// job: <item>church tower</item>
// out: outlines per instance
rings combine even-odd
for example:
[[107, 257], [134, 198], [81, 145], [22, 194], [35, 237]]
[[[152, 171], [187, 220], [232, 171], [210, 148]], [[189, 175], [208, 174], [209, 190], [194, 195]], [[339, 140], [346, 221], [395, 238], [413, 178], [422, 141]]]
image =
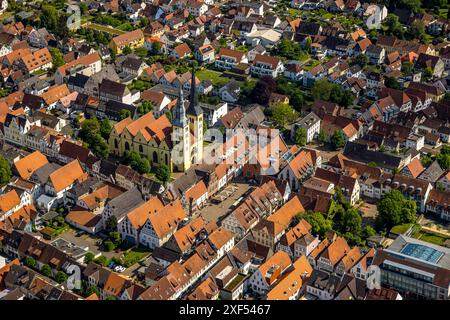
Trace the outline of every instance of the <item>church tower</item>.
[[203, 157], [203, 134], [204, 136], [203, 127], [203, 113], [202, 109], [198, 104], [196, 92], [195, 72], [193, 64], [191, 74], [191, 86], [189, 102], [189, 106], [186, 112], [189, 122], [189, 126], [194, 135], [195, 139], [192, 146], [191, 162], [196, 163], [201, 161]]
[[185, 105], [184, 107], [185, 102], [182, 88], [180, 85], [179, 91], [179, 95], [176, 107], [175, 107], [173, 112], [172, 129], [172, 140], [173, 144], [172, 157], [173, 171], [185, 171], [190, 168], [191, 162], [190, 153], [191, 147], [190, 142], [189, 121], [186, 116]]

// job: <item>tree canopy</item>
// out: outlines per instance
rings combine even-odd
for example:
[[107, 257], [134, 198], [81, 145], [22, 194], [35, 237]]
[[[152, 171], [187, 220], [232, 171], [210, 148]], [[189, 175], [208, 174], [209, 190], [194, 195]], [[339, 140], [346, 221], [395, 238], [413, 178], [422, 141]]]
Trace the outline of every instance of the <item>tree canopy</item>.
[[414, 222], [416, 220], [416, 216], [417, 206], [415, 201], [406, 199], [400, 191], [396, 190], [391, 190], [383, 195], [381, 200], [377, 204], [378, 211], [378, 215], [376, 221], [378, 229], [383, 229], [390, 230], [393, 226], [401, 224], [410, 223]]
[[300, 146], [302, 146], [306, 145], [307, 141], [307, 132], [305, 128], [298, 128], [295, 133], [295, 143]]
[[[106, 122], [101, 125], [97, 118], [88, 119], [83, 122], [79, 134], [79, 138], [86, 143], [91, 150], [94, 154], [100, 157], [107, 158], [109, 155], [109, 146], [102, 134], [106, 134], [107, 129], [107, 124]], [[102, 125], [102, 130], [100, 129]]]
[[344, 133], [343, 134], [342, 130], [336, 130], [330, 138], [330, 142], [334, 149], [337, 150], [338, 150], [344, 147], [346, 142], [346, 139]]
[[2, 186], [9, 182], [12, 176], [12, 173], [11, 168], [7, 160], [1, 155], [0, 156], [0, 186]]
[[149, 173], [151, 167], [149, 162], [146, 158], [140, 157], [142, 156], [138, 153], [134, 151], [125, 151], [124, 156], [124, 162], [127, 166], [128, 165], [139, 173], [142, 174]]
[[170, 179], [171, 175], [169, 167], [166, 165], [160, 165], [156, 170], [156, 178], [162, 182], [164, 184], [166, 184]]
[[285, 103], [277, 103], [273, 105], [272, 105], [269, 110], [271, 114], [271, 118], [277, 125], [279, 127], [283, 129], [284, 128], [289, 124], [296, 120], [298, 118], [298, 114], [289, 104]]

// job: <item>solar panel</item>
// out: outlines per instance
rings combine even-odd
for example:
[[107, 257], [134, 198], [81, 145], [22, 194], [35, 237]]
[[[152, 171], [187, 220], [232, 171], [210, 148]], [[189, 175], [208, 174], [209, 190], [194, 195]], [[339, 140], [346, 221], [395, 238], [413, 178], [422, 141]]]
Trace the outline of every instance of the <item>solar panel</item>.
[[401, 250], [401, 253], [408, 256], [419, 259], [424, 261], [433, 263], [437, 263], [444, 254], [444, 253], [433, 248], [423, 245], [419, 244], [409, 243]]

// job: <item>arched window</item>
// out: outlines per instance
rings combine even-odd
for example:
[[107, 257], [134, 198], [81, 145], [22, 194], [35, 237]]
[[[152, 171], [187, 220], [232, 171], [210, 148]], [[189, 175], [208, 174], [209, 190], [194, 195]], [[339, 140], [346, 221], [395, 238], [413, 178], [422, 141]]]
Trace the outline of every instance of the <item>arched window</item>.
[[143, 149], [142, 145], [139, 145], [139, 152], [142, 153], [144, 152]]
[[165, 155], [165, 164], [168, 165], [169, 165], [168, 156], [167, 152]]
[[115, 148], [117, 149], [118, 147], [118, 142], [116, 138], [114, 141]]
[[125, 150], [129, 151], [130, 150], [130, 146], [128, 142], [125, 142]]
[[153, 154], [153, 163], [158, 163], [158, 155], [156, 151], [154, 151]]

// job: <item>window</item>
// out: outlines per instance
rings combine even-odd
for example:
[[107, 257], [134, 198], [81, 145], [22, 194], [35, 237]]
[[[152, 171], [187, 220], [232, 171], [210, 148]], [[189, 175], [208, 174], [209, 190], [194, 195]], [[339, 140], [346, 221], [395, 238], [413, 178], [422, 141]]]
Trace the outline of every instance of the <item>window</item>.
[[143, 149], [142, 145], [139, 145], [139, 152], [142, 153], [143, 153]]
[[125, 150], [129, 151], [130, 150], [130, 146], [128, 142], [125, 142]]
[[158, 163], [158, 156], [156, 151], [154, 151], [153, 154], [153, 163]]

